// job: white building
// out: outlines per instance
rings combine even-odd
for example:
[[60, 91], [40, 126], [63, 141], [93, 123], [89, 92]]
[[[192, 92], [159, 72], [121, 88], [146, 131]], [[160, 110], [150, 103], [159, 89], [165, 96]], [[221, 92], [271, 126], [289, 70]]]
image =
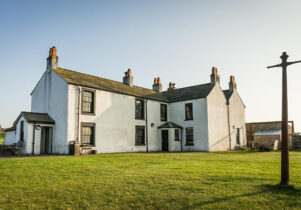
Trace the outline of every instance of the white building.
[[232, 150], [239, 145], [246, 145], [245, 112], [245, 107], [236, 89], [236, 84], [233, 76], [230, 76], [229, 89], [223, 91], [220, 85], [220, 79], [216, 68], [212, 68], [211, 81], [210, 83], [176, 89], [171, 82], [167, 91], [162, 91], [162, 85], [159, 78], [155, 78], [153, 89], [144, 88], [133, 85], [133, 77], [130, 69], [126, 72], [122, 82], [114, 81], [65, 69], [58, 67], [58, 59], [55, 46], [50, 51], [47, 60], [47, 68], [31, 94], [32, 99], [31, 112], [22, 112], [14, 123], [13, 127], [6, 131], [5, 145], [23, 140], [23, 154], [68, 154], [70, 142], [78, 142], [82, 154], [88, 153], [94, 150], [98, 153], [133, 152], [182, 151], [223, 151]]

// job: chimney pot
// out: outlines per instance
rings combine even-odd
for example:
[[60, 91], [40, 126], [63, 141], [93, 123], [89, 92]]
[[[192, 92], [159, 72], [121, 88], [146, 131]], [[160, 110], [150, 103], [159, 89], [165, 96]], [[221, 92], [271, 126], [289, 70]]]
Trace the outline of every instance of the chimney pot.
[[153, 90], [159, 92], [163, 91], [162, 90], [162, 85], [160, 81], [160, 77], [156, 78], [154, 78]]
[[236, 91], [237, 89], [237, 85], [235, 79], [235, 77], [231, 75], [230, 77], [229, 86], [229, 90], [232, 91]]
[[132, 74], [131, 69], [128, 69], [126, 73], [125, 71], [125, 76], [123, 78], [123, 83], [131, 87], [133, 87], [133, 78]]
[[218, 74], [218, 69], [216, 67], [212, 67], [212, 74], [210, 75], [211, 79], [211, 84], [214, 85], [218, 82], [219, 84], [220, 82], [220, 76]]
[[55, 46], [54, 45], [51, 49], [50, 47], [49, 53], [49, 57], [47, 59], [47, 69], [48, 71], [52, 69], [57, 69], [58, 67], [58, 61], [57, 50]]

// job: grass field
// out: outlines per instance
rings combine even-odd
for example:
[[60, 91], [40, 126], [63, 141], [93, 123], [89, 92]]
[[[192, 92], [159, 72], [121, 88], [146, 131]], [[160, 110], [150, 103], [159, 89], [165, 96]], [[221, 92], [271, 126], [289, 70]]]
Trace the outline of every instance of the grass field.
[[229, 153], [154, 153], [112, 154], [89, 156], [33, 157], [0, 159], [0, 209], [42, 209], [46, 208], [67, 209], [125, 209], [132, 208], [161, 209], [185, 209], [189, 208], [200, 209], [278, 209], [301, 209], [301, 152], [290, 152], [290, 170], [292, 186], [284, 188], [278, 187], [280, 166], [280, 152], [231, 152]]
[[0, 134], [0, 144], [2, 144], [4, 140], [5, 136], [5, 134]]

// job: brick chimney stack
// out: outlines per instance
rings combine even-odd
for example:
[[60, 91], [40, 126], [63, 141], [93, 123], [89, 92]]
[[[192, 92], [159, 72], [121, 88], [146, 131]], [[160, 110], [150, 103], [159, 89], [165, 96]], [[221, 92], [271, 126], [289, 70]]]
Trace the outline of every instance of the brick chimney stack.
[[176, 89], [175, 84], [175, 83], [170, 82], [169, 85], [168, 91]]
[[230, 78], [229, 86], [229, 90], [232, 91], [232, 92], [237, 90], [237, 85], [235, 81], [235, 77], [231, 75]]
[[220, 76], [218, 74], [218, 69], [214, 67], [212, 67], [211, 82], [212, 85], [215, 85], [217, 82], [220, 83]]
[[132, 74], [131, 69], [127, 69], [129, 70], [126, 72], [125, 71], [125, 76], [123, 78], [123, 83], [131, 87], [133, 87], [133, 78]]
[[49, 57], [47, 59], [47, 69], [48, 71], [52, 69], [57, 69], [58, 67], [58, 61], [57, 50], [55, 46], [54, 45], [51, 49], [50, 47], [49, 53]]
[[153, 90], [158, 92], [162, 92], [162, 84], [160, 80], [160, 77], [154, 79]]

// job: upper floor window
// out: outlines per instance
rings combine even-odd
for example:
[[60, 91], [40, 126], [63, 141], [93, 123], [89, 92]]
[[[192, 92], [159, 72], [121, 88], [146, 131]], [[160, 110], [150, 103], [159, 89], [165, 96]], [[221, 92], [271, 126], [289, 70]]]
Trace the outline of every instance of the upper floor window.
[[94, 146], [95, 144], [95, 124], [93, 123], [82, 123], [81, 130], [81, 144], [84, 145]]
[[187, 103], [189, 104], [185, 104], [185, 114], [186, 120], [192, 120], [193, 118], [193, 108], [192, 103]]
[[167, 105], [165, 104], [161, 104], [160, 109], [161, 115], [160, 113], [161, 119], [161, 121], [167, 121]]
[[94, 114], [95, 112], [95, 92], [93, 91], [87, 90], [83, 90], [82, 97], [82, 113], [85, 114]]
[[135, 145], [138, 146], [145, 145], [145, 126], [136, 126], [136, 132]]
[[186, 128], [186, 145], [194, 145], [194, 138], [193, 131], [193, 127], [188, 127], [190, 128]]
[[136, 99], [135, 106], [135, 118], [138, 119], [144, 119], [144, 101], [140, 99]]

